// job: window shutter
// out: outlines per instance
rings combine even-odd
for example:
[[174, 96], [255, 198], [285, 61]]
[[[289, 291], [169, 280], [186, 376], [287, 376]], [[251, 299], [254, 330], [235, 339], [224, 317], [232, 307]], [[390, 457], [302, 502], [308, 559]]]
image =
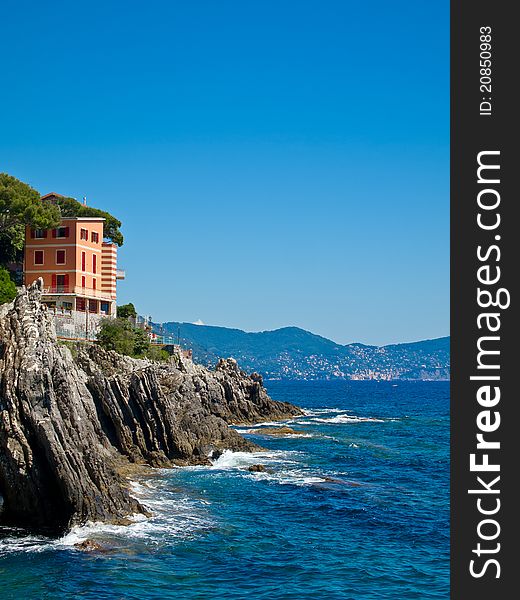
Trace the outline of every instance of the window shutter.
[[36, 230], [32, 229], [31, 228], [30, 233], [31, 238], [33, 238], [34, 240], [35, 236], [35, 231]]
[[55, 238], [56, 238], [57, 234], [57, 230], [55, 229], [53, 229], [52, 232], [52, 237]]
[[65, 227], [65, 237], [69, 237], [69, 227]]
[[69, 276], [70, 275], [66, 274], [64, 276], [64, 282], [65, 292], [69, 292]]
[[47, 230], [43, 230], [43, 238], [47, 238], [47, 234], [48, 232]]
[[56, 274], [52, 274], [52, 288], [51, 292], [55, 291], [57, 287], [56, 278]]

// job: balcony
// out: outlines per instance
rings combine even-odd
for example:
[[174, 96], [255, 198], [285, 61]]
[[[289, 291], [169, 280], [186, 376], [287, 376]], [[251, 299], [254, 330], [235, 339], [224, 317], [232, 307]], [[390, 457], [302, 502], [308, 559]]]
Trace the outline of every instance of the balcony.
[[101, 290], [79, 286], [56, 286], [54, 287], [48, 287], [43, 289], [43, 296], [55, 296], [70, 295], [91, 298], [97, 298], [105, 300], [112, 300], [110, 293]]

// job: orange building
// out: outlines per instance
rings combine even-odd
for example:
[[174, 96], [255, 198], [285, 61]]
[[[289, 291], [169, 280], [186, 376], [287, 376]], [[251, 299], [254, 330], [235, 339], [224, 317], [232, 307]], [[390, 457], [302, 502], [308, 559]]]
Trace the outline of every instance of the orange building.
[[[87, 313], [92, 316], [116, 316], [116, 280], [124, 278], [124, 273], [117, 271], [117, 245], [103, 241], [103, 224], [105, 219], [97, 217], [67, 217], [62, 219], [59, 227], [49, 230], [36, 230], [26, 227], [26, 234], [24, 260], [24, 282], [27, 286], [41, 276], [44, 282], [44, 289], [42, 300], [57, 313]], [[42, 201], [53, 201], [59, 196], [53, 193], [43, 197]], [[90, 321], [95, 324], [95, 318]]]

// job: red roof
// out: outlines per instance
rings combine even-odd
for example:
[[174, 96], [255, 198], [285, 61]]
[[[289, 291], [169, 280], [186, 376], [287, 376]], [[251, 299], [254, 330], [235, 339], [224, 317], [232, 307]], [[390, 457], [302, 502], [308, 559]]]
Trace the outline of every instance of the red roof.
[[64, 196], [55, 192], [51, 192], [47, 194], [46, 194], [39, 199], [42, 200], [52, 197], [56, 197], [63, 198]]

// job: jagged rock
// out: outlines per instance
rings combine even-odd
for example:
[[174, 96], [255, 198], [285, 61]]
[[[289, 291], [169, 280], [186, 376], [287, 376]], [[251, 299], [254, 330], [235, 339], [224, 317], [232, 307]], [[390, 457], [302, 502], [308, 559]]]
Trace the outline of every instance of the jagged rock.
[[251, 465], [248, 467], [248, 471], [253, 472], [268, 472], [268, 471], [264, 465], [260, 464], [253, 464], [255, 465]]
[[[96, 405], [100, 421], [112, 444], [132, 461], [145, 461], [154, 466], [170, 466], [174, 464], [210, 464], [209, 456], [216, 451], [226, 449], [247, 451], [258, 449], [256, 445], [245, 439], [228, 426], [224, 416], [231, 420], [240, 403], [250, 403], [247, 390], [235, 389], [227, 381], [226, 374], [209, 372], [201, 366], [184, 364], [181, 371], [178, 363], [159, 364], [146, 361], [133, 361], [93, 345], [82, 349], [78, 352], [77, 361], [88, 375], [87, 384]], [[255, 411], [263, 410], [273, 418], [278, 411], [287, 409], [268, 399], [267, 404]], [[231, 391], [228, 396], [225, 391], [226, 383]], [[105, 370], [105, 364], [110, 364], [110, 373]], [[122, 359], [115, 368], [113, 363]]]
[[106, 351], [96, 345], [78, 346], [73, 358], [69, 349], [57, 343], [53, 323], [45, 306], [40, 303], [41, 285], [39, 281], [18, 295], [14, 302], [0, 307], [0, 494], [4, 497], [0, 521], [15, 525], [58, 532], [88, 520], [125, 523], [129, 514], [146, 511], [129, 493], [124, 476], [131, 471], [124, 464], [167, 466], [178, 464], [209, 464], [209, 457], [225, 449], [248, 451], [259, 448], [227, 426], [232, 423], [246, 423], [284, 418], [301, 413], [295, 406], [270, 400], [258, 375], [247, 376], [232, 359], [221, 360], [213, 373], [178, 354], [166, 364], [134, 359]]
[[144, 510], [137, 501], [131, 498], [112, 465], [110, 445], [100, 426], [93, 400], [86, 386], [86, 378], [65, 349], [57, 345], [52, 322], [40, 300], [41, 283], [37, 282], [25, 292], [20, 293], [12, 304], [0, 307], [0, 338], [3, 348], [0, 364], [0, 493], [4, 499], [1, 522], [40, 529], [59, 530], [89, 520], [118, 522], [129, 514]]

